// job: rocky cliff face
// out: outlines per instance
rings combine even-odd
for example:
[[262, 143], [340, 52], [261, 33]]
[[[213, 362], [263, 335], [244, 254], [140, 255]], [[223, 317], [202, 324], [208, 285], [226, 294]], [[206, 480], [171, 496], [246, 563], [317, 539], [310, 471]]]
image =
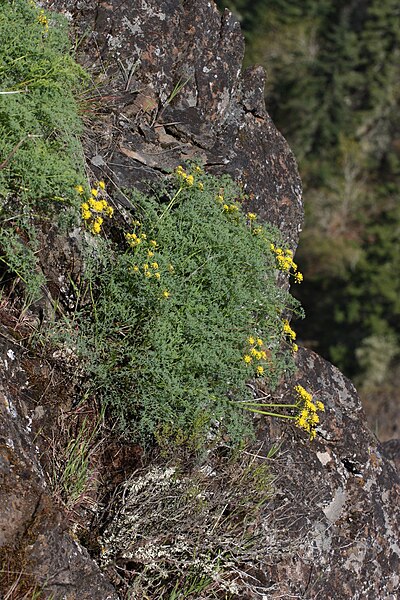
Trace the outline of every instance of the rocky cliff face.
[[[153, 0], [96, 2], [89, 0], [53, 0], [46, 5], [69, 16], [78, 39], [81, 62], [93, 72], [99, 89], [94, 108], [98, 114], [87, 129], [86, 150], [88, 166], [97, 178], [106, 178], [120, 204], [126, 204], [123, 187], [141, 186], [189, 159], [199, 158], [210, 173], [231, 173], [248, 195], [247, 208], [280, 228], [291, 248], [296, 248], [303, 215], [300, 180], [292, 153], [266, 113], [263, 98], [264, 72], [256, 67], [242, 73], [243, 41], [238, 24], [229, 12], [221, 16], [212, 1]], [[284, 401], [297, 382], [313, 391], [327, 406], [316, 440], [310, 445], [297, 430], [273, 420], [258, 419], [259, 454], [268, 460], [274, 477], [274, 489], [259, 525], [266, 546], [258, 549], [252, 564], [236, 563], [236, 580], [207, 596], [193, 593], [191, 597], [224, 597], [227, 588], [232, 598], [304, 598], [396, 600], [400, 584], [399, 483], [391, 448], [388, 456], [368, 428], [355, 388], [334, 367], [307, 349], [299, 349], [296, 375], [276, 392]], [[97, 481], [91, 492], [91, 501], [79, 515], [58, 502], [48, 483], [59, 425], [71, 409], [72, 390], [71, 377], [44, 353], [41, 357], [29, 355], [24, 342], [32, 333], [33, 321], [2, 305], [0, 339], [2, 369], [0, 438], [0, 555], [2, 562], [1, 590], [6, 598], [21, 598], [40, 589], [44, 597], [99, 600], [123, 597], [125, 574], [148, 566], [133, 531], [121, 517], [129, 515], [142, 472], [124, 483], [139, 464], [140, 449], [111, 441], [96, 455]], [[48, 230], [42, 239], [43, 249], [51, 238], [55, 252], [42, 254], [42, 264], [53, 298], [62, 293], [58, 277], [67, 264], [79, 265], [76, 246], [69, 237], [59, 238]], [[162, 541], [171, 551], [179, 543], [193, 549], [191, 531], [178, 524]], [[217, 464], [201, 465], [203, 477], [216, 478]], [[101, 522], [102, 540], [90, 535], [91, 524]], [[281, 446], [277, 458], [271, 462], [267, 450], [274, 444]], [[162, 544], [158, 528], [146, 536], [155, 545]], [[119, 548], [111, 545], [110, 539], [119, 540]]]

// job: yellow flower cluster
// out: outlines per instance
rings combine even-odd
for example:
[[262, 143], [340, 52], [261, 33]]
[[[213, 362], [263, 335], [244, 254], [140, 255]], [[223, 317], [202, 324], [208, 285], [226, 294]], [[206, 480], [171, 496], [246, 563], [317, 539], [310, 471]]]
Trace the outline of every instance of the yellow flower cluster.
[[45, 14], [44, 10], [42, 8], [39, 13], [37, 17], [37, 21], [42, 25], [44, 29], [44, 33], [48, 33], [49, 27], [49, 22], [47, 17]]
[[248, 220], [251, 222], [253, 222], [257, 220], [257, 215], [255, 213], [249, 212], [248, 211], [247, 216]]
[[298, 385], [294, 388], [297, 395], [297, 407], [299, 412], [295, 419], [295, 425], [306, 431], [310, 435], [310, 442], [316, 437], [316, 427], [320, 421], [317, 411], [324, 411], [325, 409], [324, 404], [319, 401], [312, 402], [312, 395], [308, 392], [300, 385]]
[[[99, 181], [96, 186], [97, 187], [91, 189], [89, 197], [81, 205], [81, 216], [85, 223], [89, 226], [89, 230], [95, 235], [100, 233], [105, 216], [112, 218], [114, 210], [113, 207], [109, 205], [107, 201], [104, 197], [105, 189], [105, 184], [103, 181]], [[80, 196], [85, 196], [85, 191], [81, 184], [75, 188]]]
[[264, 367], [267, 360], [268, 355], [265, 349], [263, 340], [258, 337], [250, 336], [247, 340], [248, 348], [243, 358], [244, 361], [247, 365], [251, 365], [255, 366], [255, 371], [257, 375], [262, 376], [264, 373]]
[[238, 203], [237, 202], [233, 202], [229, 203], [225, 202], [224, 194], [224, 190], [220, 189], [215, 199], [217, 203], [221, 205], [225, 214], [228, 215], [236, 217], [238, 216], [240, 207]]
[[223, 210], [224, 214], [233, 217], [237, 220], [239, 213], [239, 204], [236, 202], [230, 202], [229, 204], [225, 201], [224, 194], [224, 190], [220, 189], [218, 194], [216, 195], [215, 199], [218, 204], [220, 204]]
[[[187, 173], [180, 164], [175, 170], [175, 174], [182, 188], [183, 186], [192, 187], [196, 183], [195, 179], [195, 175], [202, 174], [202, 169], [198, 166], [195, 167], [192, 173]], [[204, 191], [204, 184], [201, 182], [197, 182], [197, 186], [200, 191]]]
[[[158, 263], [154, 261], [154, 262], [150, 263], [150, 264], [146, 262], [142, 264], [142, 271], [145, 277], [149, 279], [153, 276], [158, 281], [161, 277]], [[134, 265], [133, 270], [134, 272], [139, 273], [141, 270], [139, 266], [138, 265]]]
[[[132, 267], [132, 271], [137, 274], [141, 274], [146, 279], [152, 279], [159, 282], [162, 278], [162, 274], [159, 263], [156, 259], [155, 255], [158, 248], [158, 244], [156, 240], [148, 238], [147, 234], [143, 232], [138, 234], [134, 233], [126, 233], [125, 236], [128, 244], [131, 248], [136, 250], [135, 255], [137, 258], [141, 258], [144, 262], [140, 265], [136, 264]], [[170, 293], [168, 289], [163, 289], [161, 296], [163, 298], [170, 298]], [[173, 265], [169, 264], [167, 268], [168, 273], [173, 273], [174, 269]], [[141, 227], [140, 221], [133, 221], [133, 226]]]
[[135, 233], [127, 233], [126, 232], [125, 237], [128, 243], [131, 248], [134, 248], [138, 246], [147, 240], [147, 235], [144, 233], [140, 234], [139, 236]]
[[238, 213], [239, 209], [238, 205], [236, 204], [223, 204], [223, 211], [228, 214], [232, 214], [236, 215]]
[[301, 283], [303, 280], [303, 275], [298, 270], [298, 266], [293, 260], [293, 252], [289, 249], [284, 250], [281, 248], [277, 247], [273, 244], [270, 244], [270, 248], [275, 256], [276, 261], [278, 269], [286, 273], [292, 274], [294, 278], [296, 283]]
[[294, 352], [298, 352], [298, 346], [295, 342], [296, 338], [296, 333], [291, 327], [288, 320], [284, 318], [283, 323], [283, 332], [289, 339], [292, 345], [292, 348]]

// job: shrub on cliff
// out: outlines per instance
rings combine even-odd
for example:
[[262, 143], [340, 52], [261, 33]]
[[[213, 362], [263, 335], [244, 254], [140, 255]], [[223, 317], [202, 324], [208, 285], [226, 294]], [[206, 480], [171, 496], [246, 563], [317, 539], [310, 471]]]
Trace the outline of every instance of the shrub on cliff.
[[[290, 255], [274, 247], [280, 234], [268, 225], [258, 226], [255, 215], [241, 212], [238, 189], [228, 177], [217, 178], [207, 175], [197, 165], [187, 172], [181, 167], [149, 197], [133, 190], [132, 201], [135, 212], [121, 246], [97, 234], [105, 224], [102, 218], [96, 232], [89, 223], [86, 269], [83, 286], [80, 290], [80, 307], [68, 333], [84, 362], [89, 390], [94, 391], [111, 410], [121, 429], [144, 442], [167, 439], [199, 448], [208, 436], [239, 442], [249, 431], [249, 424], [239, 403], [253, 397], [247, 383], [250, 378], [264, 376], [272, 387], [293, 364], [292, 357], [295, 348], [292, 339], [287, 337], [287, 321], [282, 320], [282, 313], [297, 306], [286, 290], [277, 285], [276, 270], [279, 265], [287, 271], [296, 267]], [[103, 207], [104, 200], [91, 198], [82, 201], [82, 215], [85, 222], [91, 223], [91, 212]]]

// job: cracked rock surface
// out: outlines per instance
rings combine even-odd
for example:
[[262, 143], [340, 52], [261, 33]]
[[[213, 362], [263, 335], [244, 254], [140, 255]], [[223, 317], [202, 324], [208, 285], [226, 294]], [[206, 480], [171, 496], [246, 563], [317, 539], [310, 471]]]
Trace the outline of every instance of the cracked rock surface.
[[[78, 40], [80, 60], [94, 75], [96, 93], [87, 99], [86, 148], [88, 166], [96, 178], [104, 178], [122, 205], [127, 202], [123, 187], [144, 187], [186, 160], [199, 159], [212, 174], [229, 173], [240, 182], [247, 196], [246, 208], [280, 228], [288, 245], [295, 250], [303, 216], [300, 179], [292, 152], [266, 112], [263, 98], [264, 72], [259, 66], [241, 72], [244, 47], [239, 25], [228, 11], [222, 16], [210, 0], [48, 0], [42, 4], [68, 15]], [[258, 419], [258, 437], [269, 447], [274, 443], [282, 444], [274, 466], [278, 479], [276, 493], [268, 504], [264, 527], [271, 532], [270, 546], [255, 574], [260, 587], [260, 600], [287, 598], [373, 600], [397, 600], [400, 586], [400, 499], [399, 476], [395, 469], [398, 444], [381, 445], [369, 430], [355, 389], [337, 369], [309, 350], [299, 349], [296, 376], [277, 390], [274, 396], [290, 403], [293, 387], [299, 382], [326, 406], [316, 440], [311, 444], [299, 430], [272, 420]], [[24, 572], [26, 591], [39, 584], [52, 599], [114, 600], [120, 597], [84, 547], [72, 537], [65, 514], [47, 488], [45, 449], [37, 441], [39, 432], [54, 420], [58, 402], [44, 404], [45, 387], [32, 384], [32, 371], [45, 381], [44, 365], [34, 365], [2, 318], [0, 353], [2, 373], [0, 399], [0, 560], [13, 572]], [[42, 268], [54, 286], [58, 276], [54, 269], [54, 252], [42, 253]]]
[[213, 2], [164, 0], [94, 2], [90, 0], [56, 0], [47, 4], [70, 15], [78, 36], [86, 34], [79, 50], [84, 65], [97, 75], [99, 100], [95, 109], [105, 113], [100, 120], [93, 119], [88, 146], [89, 162], [97, 176], [111, 180], [118, 188], [137, 186], [173, 169], [186, 160], [199, 159], [212, 174], [228, 173], [241, 183], [248, 198], [246, 208], [278, 226], [291, 248], [296, 247], [303, 216], [301, 185], [295, 160], [285, 140], [275, 127], [265, 109], [263, 94], [265, 76], [261, 66], [241, 71], [244, 51], [244, 43], [239, 24], [228, 10], [221, 16]]
[[[37, 591], [45, 586], [47, 597], [58, 599], [88, 599], [116, 600], [117, 596], [95, 563], [84, 548], [75, 541], [67, 531], [68, 526], [65, 516], [48, 490], [47, 481], [41, 462], [42, 451], [35, 442], [38, 433], [51, 418], [32, 391], [33, 386], [28, 359], [24, 350], [14, 339], [6, 327], [0, 326], [0, 364], [1, 368], [0, 389], [0, 562], [5, 586], [12, 599], [23, 598], [25, 593]], [[14, 584], [16, 592], [11, 593]]]
[[316, 439], [310, 445], [296, 429], [288, 432], [286, 427], [276, 422], [263, 423], [259, 433], [261, 439], [278, 437], [283, 440], [279, 471], [282, 475], [281, 492], [272, 500], [271, 511], [285, 501], [290, 507], [287, 516], [286, 543], [282, 542], [282, 559], [271, 564], [266, 556], [267, 570], [273, 580], [278, 581], [279, 593], [294, 597], [361, 600], [366, 599], [395, 600], [398, 596], [400, 581], [400, 479], [375, 436], [369, 431], [359, 397], [353, 385], [332, 365], [310, 350], [300, 348], [297, 358], [298, 370], [294, 379], [275, 392], [282, 397], [290, 397], [294, 385], [299, 384], [312, 392], [315, 398], [323, 401], [325, 405]]

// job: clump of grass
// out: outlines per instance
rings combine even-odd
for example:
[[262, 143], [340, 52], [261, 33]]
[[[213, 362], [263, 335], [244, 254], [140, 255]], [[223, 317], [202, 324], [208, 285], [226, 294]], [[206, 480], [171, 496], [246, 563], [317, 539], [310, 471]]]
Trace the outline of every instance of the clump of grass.
[[80, 504], [84, 504], [89, 496], [94, 483], [94, 468], [92, 463], [102, 439], [100, 433], [105, 414], [101, 413], [96, 420], [89, 420], [85, 416], [74, 433], [72, 425], [67, 432], [67, 443], [66, 448], [55, 448], [54, 457], [52, 484], [53, 492], [69, 510]]
[[[239, 190], [229, 177], [218, 178], [207, 175], [196, 165], [187, 170], [180, 166], [164, 186], [156, 189], [150, 198], [133, 190], [132, 201], [135, 211], [130, 230], [125, 233], [126, 245], [119, 246], [97, 236], [95, 249], [90, 241], [81, 308], [68, 332], [85, 365], [88, 385], [111, 411], [122, 431], [146, 444], [164, 436], [199, 449], [207, 438], [226, 439], [235, 444], [251, 434], [249, 415], [234, 402], [251, 398], [251, 392], [246, 384], [252, 377], [264, 377], [272, 388], [285, 373], [293, 368], [293, 348], [285, 342], [281, 315], [286, 310], [297, 310], [297, 305], [287, 292], [276, 284], [276, 259], [269, 246], [279, 241], [279, 233], [268, 225], [255, 226], [255, 220], [241, 211]], [[253, 339], [258, 348], [249, 354], [249, 340]]]

